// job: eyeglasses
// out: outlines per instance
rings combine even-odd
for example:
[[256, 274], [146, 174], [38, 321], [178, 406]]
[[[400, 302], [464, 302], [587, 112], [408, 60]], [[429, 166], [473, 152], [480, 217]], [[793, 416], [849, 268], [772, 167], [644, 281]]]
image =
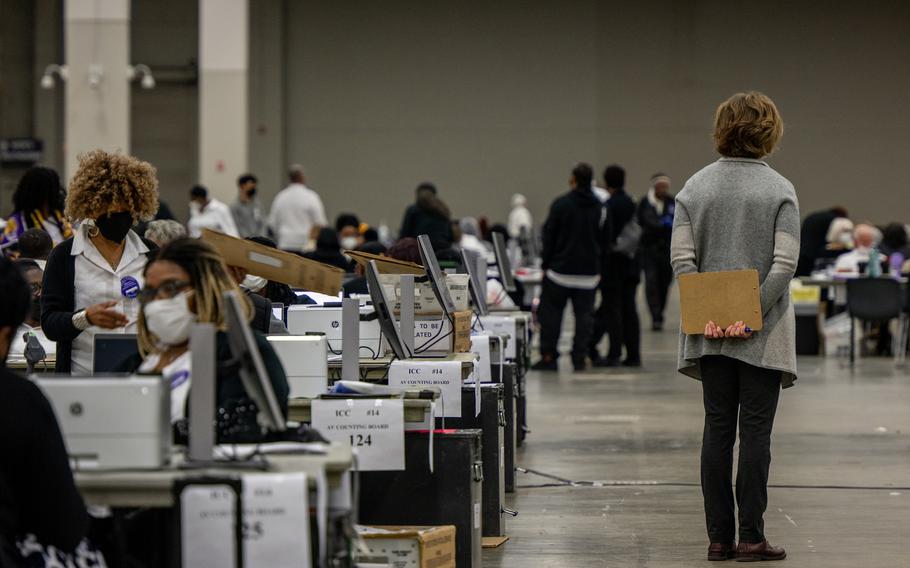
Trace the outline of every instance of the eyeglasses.
[[31, 293], [33, 296], [37, 296], [41, 295], [43, 288], [42, 284], [40, 283], [31, 283], [30, 285]]
[[140, 292], [139, 297], [140, 303], [146, 304], [158, 299], [170, 299], [192, 286], [190, 282], [174, 280], [170, 280], [165, 282], [160, 286], [156, 288], [146, 287]]

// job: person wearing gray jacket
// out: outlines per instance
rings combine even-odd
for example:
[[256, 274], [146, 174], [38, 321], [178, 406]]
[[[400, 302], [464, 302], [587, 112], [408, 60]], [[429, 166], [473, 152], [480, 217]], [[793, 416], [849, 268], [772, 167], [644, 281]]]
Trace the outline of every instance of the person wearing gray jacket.
[[[717, 107], [714, 140], [721, 158], [693, 175], [678, 195], [671, 244], [671, 262], [676, 276], [687, 273], [755, 269], [759, 272], [763, 328], [754, 332], [738, 321], [724, 330], [708, 321], [703, 335], [680, 335], [678, 371], [703, 382], [705, 421], [701, 461], [701, 480], [710, 545], [708, 560], [783, 560], [787, 552], [766, 542], [762, 517], [767, 507], [767, 486], [770, 464], [770, 438], [780, 391], [796, 381], [795, 320], [788, 289], [798, 260], [800, 219], [794, 186], [760, 159], [773, 151], [783, 133], [783, 123], [773, 101], [759, 92], [738, 93]], [[735, 496], [732, 488], [733, 452], [739, 418], [740, 449]], [[737, 505], [739, 524], [739, 546], [735, 545]]]

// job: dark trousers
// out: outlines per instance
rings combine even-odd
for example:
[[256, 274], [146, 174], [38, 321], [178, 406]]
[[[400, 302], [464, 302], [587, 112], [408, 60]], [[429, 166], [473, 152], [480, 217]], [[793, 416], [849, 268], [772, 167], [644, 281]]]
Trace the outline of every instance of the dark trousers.
[[[756, 543], [764, 540], [763, 515], [767, 506], [767, 487], [771, 457], [770, 450], [770, 438], [781, 386], [781, 372], [753, 366], [725, 356], [705, 356], [700, 360], [705, 412], [705, 421], [701, 459], [701, 479], [708, 532], [711, 543], [726, 543], [734, 541], [736, 533], [735, 505], [738, 505], [740, 542]], [[732, 485], [733, 450], [739, 419], [739, 459], [736, 480], [735, 503]]]
[[645, 293], [653, 324], [663, 324], [669, 288], [673, 280], [673, 273], [669, 257], [669, 250], [664, 249], [644, 250], [641, 255], [645, 281]]
[[636, 278], [609, 278], [602, 279], [601, 292], [601, 303], [595, 315], [594, 333], [590, 345], [592, 357], [596, 354], [596, 347], [605, 334], [609, 334], [609, 349], [607, 358], [618, 359], [622, 357], [622, 347], [625, 346], [627, 360], [640, 361], [640, 325], [636, 303], [636, 294], [638, 282]]
[[571, 299], [575, 320], [575, 331], [573, 341], [572, 356], [574, 361], [579, 361], [585, 358], [590, 340], [593, 326], [593, 312], [596, 289], [586, 290], [563, 287], [545, 278], [542, 285], [542, 289], [538, 311], [538, 319], [541, 327], [540, 338], [540, 352], [543, 357], [558, 357], [557, 347], [562, 325], [563, 314], [567, 303]]

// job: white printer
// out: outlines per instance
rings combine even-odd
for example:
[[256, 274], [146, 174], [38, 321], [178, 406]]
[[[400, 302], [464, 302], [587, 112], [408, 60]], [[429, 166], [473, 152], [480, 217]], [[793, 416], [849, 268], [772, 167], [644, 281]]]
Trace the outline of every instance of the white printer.
[[[287, 318], [287, 326], [290, 333], [295, 335], [316, 332], [325, 334], [328, 352], [335, 355], [340, 354], [342, 347], [342, 307], [332, 307], [297, 305], [288, 307]], [[378, 319], [372, 319], [368, 321], [361, 321], [359, 335], [360, 357], [382, 356], [380, 341], [381, 334]], [[373, 307], [361, 306], [360, 311], [361, 317], [374, 314]]]
[[103, 378], [62, 376], [58, 377], [39, 377], [34, 380], [44, 392], [53, 407], [66, 443], [67, 450], [76, 469], [137, 469], [160, 468], [169, 462], [172, 436], [170, 420], [170, 385], [159, 376], [134, 376], [118, 378]]
[[290, 390], [289, 397], [294, 398], [304, 397], [313, 398], [325, 393], [328, 387], [328, 377], [327, 346], [326, 337], [322, 335], [271, 335], [266, 337], [281, 361], [288, 379]]

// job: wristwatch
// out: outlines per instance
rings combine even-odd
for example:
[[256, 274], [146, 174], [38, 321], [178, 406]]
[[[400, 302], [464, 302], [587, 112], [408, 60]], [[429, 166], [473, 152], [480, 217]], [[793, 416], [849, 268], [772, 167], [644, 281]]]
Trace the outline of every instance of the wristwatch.
[[75, 327], [80, 330], [84, 330], [91, 326], [91, 324], [87, 318], [85, 309], [75, 313], [74, 313], [72, 317], [72, 322]]

